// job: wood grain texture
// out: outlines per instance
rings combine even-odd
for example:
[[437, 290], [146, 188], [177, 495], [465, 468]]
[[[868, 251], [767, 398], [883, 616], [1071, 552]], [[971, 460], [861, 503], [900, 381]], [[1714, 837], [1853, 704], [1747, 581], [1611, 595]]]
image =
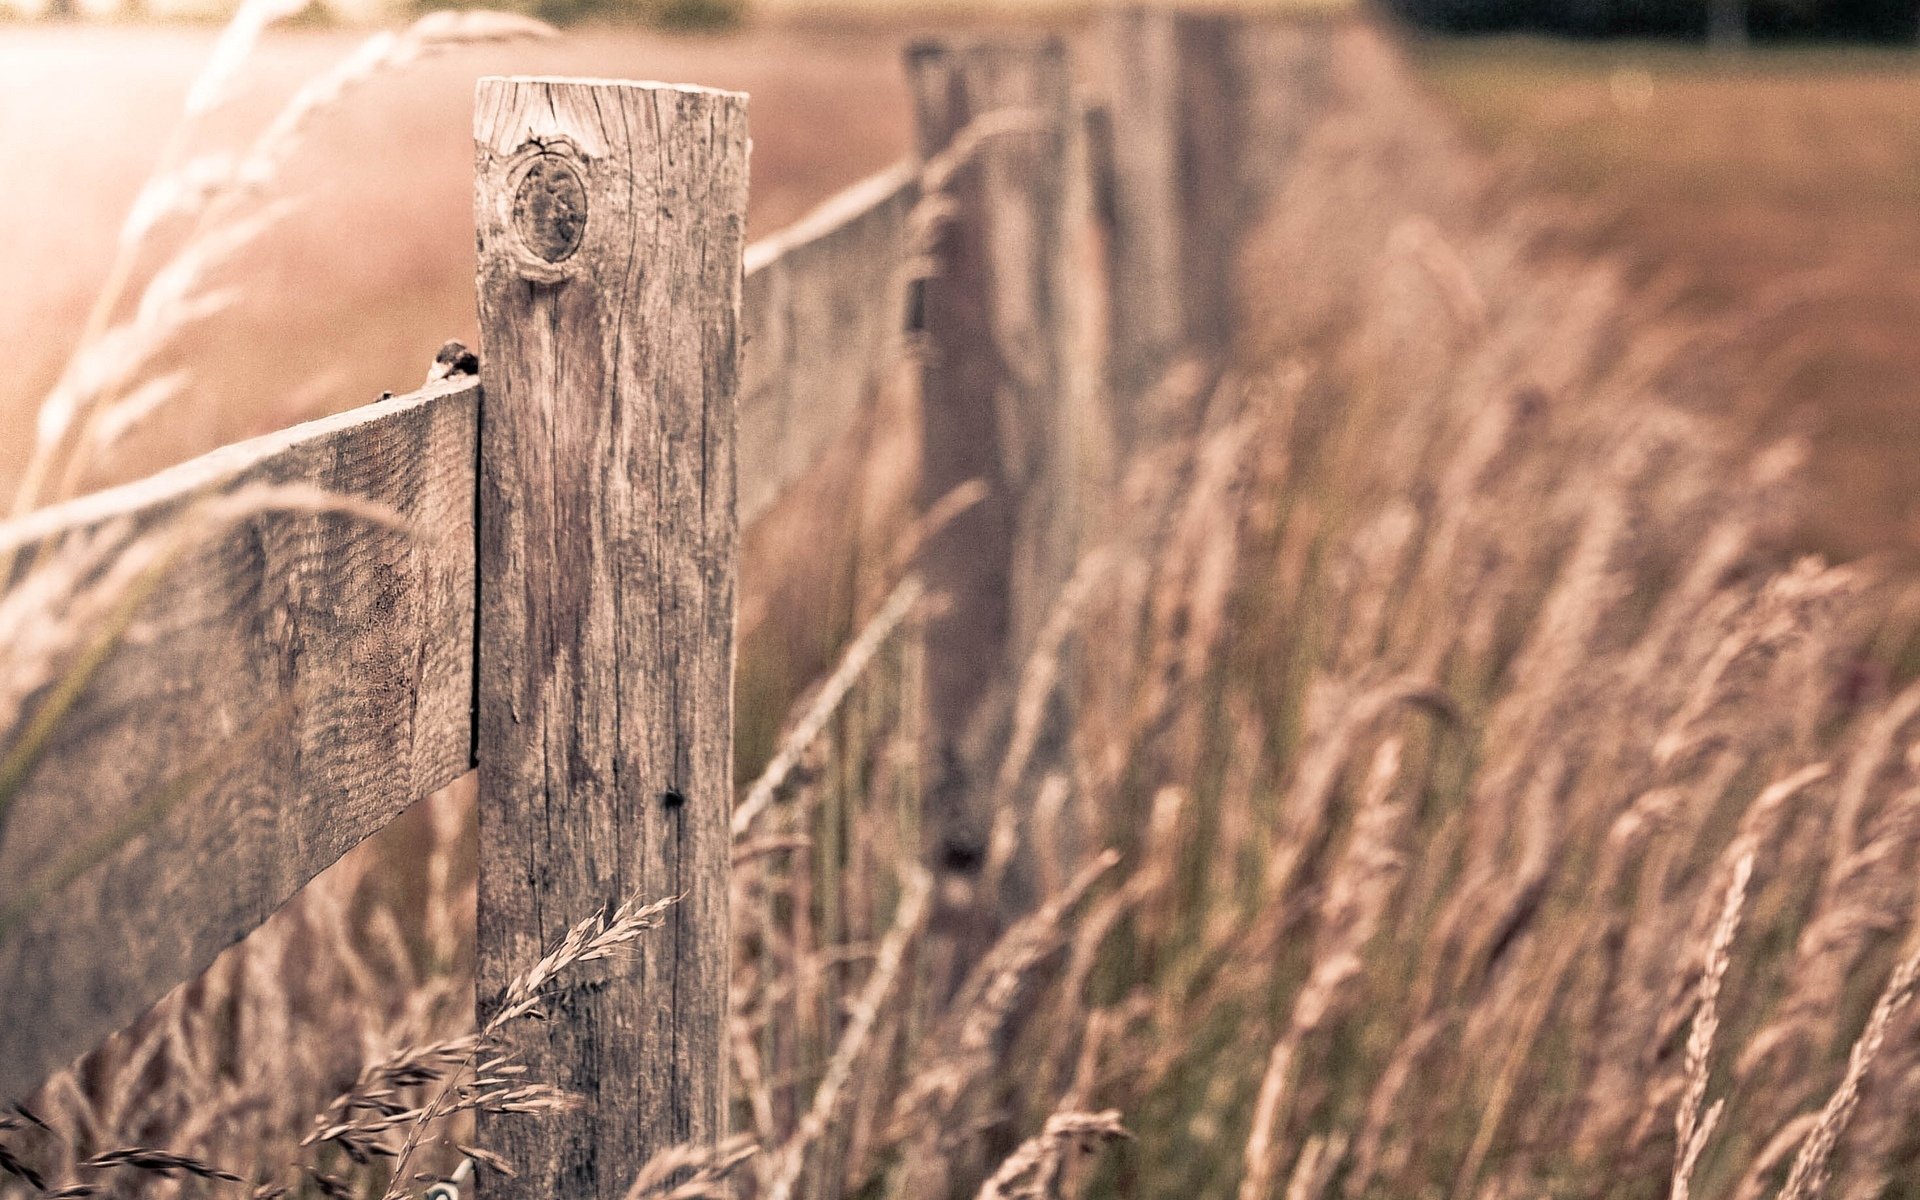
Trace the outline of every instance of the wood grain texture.
[[480, 316], [488, 385], [481, 426], [479, 713], [480, 825], [478, 969], [483, 1016], [511, 975], [527, 967], [579, 920], [630, 895], [683, 898], [629, 956], [591, 964], [551, 1000], [551, 1019], [515, 1034], [538, 1076], [585, 1096], [585, 1112], [561, 1120], [483, 1119], [480, 1138], [516, 1163], [518, 1178], [487, 1183], [489, 1196], [617, 1198], [655, 1150], [723, 1132], [729, 939], [727, 893], [736, 522], [734, 449], [747, 147], [744, 96], [664, 85], [488, 78], [479, 85], [475, 123]]
[[902, 354], [908, 275], [911, 269], [911, 216], [919, 195], [918, 165], [904, 162], [847, 189], [794, 226], [747, 248], [742, 328], [744, 339], [739, 423], [740, 515], [744, 526], [766, 511], [802, 473], [847, 432], [887, 369]]
[[[985, 788], [1012, 678], [1016, 678], [1079, 554], [1083, 431], [1092, 403], [1081, 265], [1091, 211], [1082, 117], [1072, 94], [1066, 51], [1059, 41], [1050, 38], [979, 42], [929, 41], [910, 49], [908, 64], [922, 155], [930, 160], [956, 146], [973, 146], [954, 166], [941, 195], [948, 215], [936, 228], [925, 295], [921, 501], [928, 506], [969, 479], [987, 482], [989, 497], [933, 535], [923, 553], [928, 586], [951, 601], [926, 631], [930, 806], [939, 816], [949, 864], [977, 863], [987, 842]], [[1024, 113], [1025, 121], [977, 141], [968, 127], [985, 116]]]
[[[306, 484], [389, 507], [408, 524], [401, 529], [353, 515], [262, 510], [212, 525], [169, 566], [44, 748], [0, 828], [0, 1066], [0, 1095], [22, 1096], [43, 1077], [137, 1017], [174, 985], [191, 978], [334, 860], [412, 803], [468, 770], [471, 750], [473, 491], [478, 384], [466, 380], [222, 449], [153, 478], [0, 525], [0, 547], [33, 555], [47, 568], [80, 557], [111, 563], [118, 548], [176, 534], [205, 500], [256, 485]], [[117, 849], [62, 886], [52, 884], [94, 838]]]

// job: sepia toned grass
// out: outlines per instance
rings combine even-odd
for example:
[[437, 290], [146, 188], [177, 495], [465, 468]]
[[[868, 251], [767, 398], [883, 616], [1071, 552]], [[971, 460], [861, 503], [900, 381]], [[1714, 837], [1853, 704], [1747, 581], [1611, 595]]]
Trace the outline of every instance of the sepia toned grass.
[[1893, 463], [1911, 454], [1914, 344], [1905, 335], [1919, 298], [1899, 265], [1915, 246], [1914, 172], [1920, 145], [1909, 122], [1914, 59], [1910, 49], [1839, 44], [1782, 44], [1730, 56], [1701, 56], [1688, 47], [1633, 40], [1581, 43], [1504, 38], [1427, 41], [1414, 53], [1426, 78], [1458, 111], [1476, 141], [1498, 156], [1514, 183], [1556, 198], [1567, 218], [1553, 237], [1575, 253], [1604, 252], [1624, 260], [1629, 289], [1653, 297], [1664, 293], [1696, 317], [1743, 324], [1760, 341], [1758, 371], [1727, 403], [1730, 427], [1754, 432], [1754, 445], [1791, 433], [1808, 438], [1813, 501], [1804, 517], [1804, 545], [1839, 554], [1890, 553], [1911, 559], [1916, 545], [1911, 491]]
[[[914, 582], [911, 531], [873, 538], [855, 571], [847, 646], [744, 773], [735, 829], [731, 1143], [670, 1151], [632, 1181], [632, 1197], [1155, 1197], [1874, 1197], [1901, 1193], [1920, 1171], [1914, 983], [1920, 967], [1920, 687], [1910, 678], [1920, 594], [1893, 562], [1829, 563], [1799, 554], [1808, 451], [1792, 436], [1751, 454], [1721, 415], [1771, 378], [1750, 328], [1649, 296], [1616, 260], [1565, 253], [1563, 211], [1511, 193], [1370, 29], [1333, 36], [1326, 87], [1244, 266], [1248, 321], [1234, 361], [1179, 363], [1141, 400], [1143, 438], [1111, 489], [1113, 538], [1087, 552], [1032, 657], [1004, 679], [1009, 728], [977, 783], [996, 836], [977, 871], [924, 861], [920, 630], [942, 604]], [[471, 782], [409, 814], [398, 841], [364, 846], [295, 906], [0, 1124], [10, 1194], [109, 1185], [119, 1193], [407, 1196], [468, 1160], [502, 1171], [465, 1121], [476, 1107], [565, 1121], [567, 1100], [502, 1057], [473, 1024]], [[630, 947], [659, 911], [638, 905], [595, 916], [516, 980], [492, 1021], [526, 1018], [566, 966]], [[1076, 714], [1068, 752], [1035, 768], [1041, 713], [1062, 697]], [[82, 646], [22, 617], [19, 645]]]

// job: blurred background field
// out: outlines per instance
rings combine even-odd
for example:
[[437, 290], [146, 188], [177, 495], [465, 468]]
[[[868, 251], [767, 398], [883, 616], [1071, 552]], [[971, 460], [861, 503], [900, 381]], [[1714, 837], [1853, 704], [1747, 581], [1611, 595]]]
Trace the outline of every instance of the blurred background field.
[[1517, 188], [1560, 200], [1569, 210], [1568, 251], [1621, 256], [1646, 292], [1675, 294], [1690, 312], [1730, 316], [1767, 303], [1789, 281], [1816, 281], [1818, 296], [1775, 321], [1776, 350], [1761, 381], [1729, 418], [1762, 439], [1800, 431], [1813, 440], [1818, 491], [1806, 544], [1845, 557], [1886, 549], [1908, 557], [1920, 550], [1920, 496], [1906, 467], [1920, 451], [1920, 282], [1912, 266], [1920, 257], [1920, 58], [1909, 49], [1866, 46], [1774, 46], [1716, 55], [1695, 45], [1636, 42], [1571, 43], [1524, 37], [1420, 41], [1414, 52], [1435, 88], [1483, 145], [1503, 158]]
[[[187, 335], [174, 362], [191, 361], [201, 402], [183, 405], [128, 458], [108, 465], [90, 483], [124, 480], [229, 441], [417, 386], [442, 339], [475, 341], [470, 130], [474, 79], [491, 72], [560, 73], [689, 81], [751, 91], [755, 146], [750, 237], [778, 230], [828, 194], [898, 158], [906, 149], [909, 128], [895, 37], [766, 27], [708, 37], [676, 37], [635, 29], [583, 31], [561, 40], [471, 50], [414, 65], [349, 94], [318, 123], [286, 180], [301, 206], [248, 257], [248, 302]], [[109, 266], [120, 221], [159, 155], [188, 86], [213, 45], [214, 28], [0, 25], [0, 153], [30, 169], [8, 170], [0, 242], [12, 285], [0, 292], [0, 342], [11, 348], [11, 368], [0, 380], [0, 429], [29, 430], [32, 408], [53, 384]], [[351, 52], [365, 31], [319, 30], [272, 35], [243, 81], [247, 92], [212, 121], [196, 145], [217, 148], [253, 131], [302, 81]], [[25, 458], [27, 438], [0, 437], [0, 488], [10, 488]]]
[[[1842, 555], [1920, 552], [1920, 507], [1903, 469], [1920, 449], [1919, 290], [1907, 268], [1920, 244], [1920, 56], [1902, 47], [1772, 47], [1717, 54], [1687, 43], [1567, 42], [1509, 37], [1416, 39], [1412, 53], [1436, 92], [1505, 169], [1511, 189], [1562, 204], [1566, 252], [1624, 254], [1637, 284], [1703, 313], [1736, 313], [1791, 280], [1819, 277], [1822, 296], [1782, 314], [1768, 383], [1728, 417], [1761, 439], [1796, 430], [1813, 438], [1819, 503], [1808, 520], [1805, 545]], [[470, 51], [414, 66], [348, 98], [318, 126], [288, 181], [302, 208], [270, 234], [250, 265], [250, 302], [190, 335], [181, 352], [194, 361], [197, 392], [234, 401], [187, 405], [122, 459], [100, 463], [92, 485], [130, 478], [212, 446], [414, 385], [440, 334], [472, 339], [465, 134], [472, 80], [500, 70], [679, 79], [751, 91], [755, 144], [750, 234], [772, 233], [836, 190], [905, 153], [910, 139], [898, 53], [914, 31], [1013, 13], [1075, 31], [1087, 7], [1046, 2], [949, 6], [851, 0], [763, 0], [731, 28], [669, 34], [631, 25], [578, 27], [559, 41]], [[0, 423], [17, 429], [54, 379], [111, 257], [112, 232], [159, 151], [176, 106], [215, 32], [195, 25], [21, 22], [0, 26], [0, 148], [9, 163], [0, 248], [18, 285], [0, 292], [0, 337], [13, 353], [0, 387]], [[347, 52], [360, 35], [351, 29], [306, 29], [271, 35], [243, 100], [205, 129], [206, 145], [229, 140], [295, 82]], [[0, 488], [11, 487], [24, 458], [24, 438], [0, 438]]]

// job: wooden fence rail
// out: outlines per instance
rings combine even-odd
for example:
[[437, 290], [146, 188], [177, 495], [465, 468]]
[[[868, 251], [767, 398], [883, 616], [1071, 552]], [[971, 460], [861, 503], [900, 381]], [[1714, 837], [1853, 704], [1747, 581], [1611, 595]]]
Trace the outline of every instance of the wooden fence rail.
[[1110, 485], [1115, 444], [1133, 435], [1127, 406], [1186, 345], [1220, 350], [1230, 328], [1231, 248], [1276, 170], [1278, 116], [1310, 57], [1298, 31], [1145, 11], [1114, 15], [1097, 43], [1126, 85], [1087, 121], [1064, 43], [1046, 38], [920, 44], [907, 58], [921, 153], [842, 194], [788, 232], [744, 250], [745, 100], [705, 89], [538, 79], [483, 80], [475, 114], [483, 379], [452, 382], [218, 451], [160, 475], [0, 526], [0, 560], [25, 564], [24, 587], [64, 570], [76, 585], [125, 593], [89, 667], [41, 691], [38, 717], [0, 751], [0, 1097], [22, 1095], [199, 972], [324, 868], [415, 801], [478, 766], [481, 792], [480, 1004], [575, 920], [632, 893], [683, 897], [633, 966], [564, 993], [529, 1053], [541, 1072], [592, 1100], [584, 1126], [505, 1122], [483, 1131], [522, 1168], [503, 1195], [617, 1196], [651, 1150], [723, 1131], [734, 596], [738, 523], [755, 520], [858, 425], [883, 377], [917, 354], [925, 503], [977, 478], [990, 494], [925, 548], [928, 579], [952, 604], [928, 634], [929, 758], [947, 775], [939, 833], [958, 870], [982, 834], [969, 761], [993, 735], [995, 688], [1024, 657], [1090, 537], [1085, 499]]
[[765, 513], [852, 425], [888, 367], [902, 352], [909, 275], [916, 269], [913, 217], [920, 197], [920, 172], [913, 163], [901, 163], [847, 189], [791, 228], [748, 248], [742, 326], [745, 353], [739, 407], [739, 454], [747, 468], [740, 479], [740, 518], [745, 525]]
[[[404, 529], [356, 515], [265, 508], [223, 519], [169, 564], [133, 627], [59, 720], [0, 822], [0, 904], [14, 910], [0, 941], [0, 1093], [17, 1096], [135, 1017], [249, 931], [327, 865], [416, 801], [466, 772], [471, 764], [474, 588], [473, 520], [478, 386], [471, 381], [352, 411], [212, 453], [145, 481], [44, 511], [0, 531], [0, 547], [38, 554], [43, 571], [91, 561], [176, 526], [191, 534], [194, 506], [252, 485], [302, 483], [391, 507]], [[140, 839], [63, 885], [59, 863], [130, 824], [146, 828]]]

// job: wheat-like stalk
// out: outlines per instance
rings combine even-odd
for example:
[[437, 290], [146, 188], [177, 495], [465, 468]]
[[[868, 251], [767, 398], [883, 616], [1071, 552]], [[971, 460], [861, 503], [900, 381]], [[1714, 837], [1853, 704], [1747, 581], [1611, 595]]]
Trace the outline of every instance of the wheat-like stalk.
[[909, 576], [899, 583], [859, 634], [849, 644], [840, 661], [782, 741], [774, 755], [734, 808], [730, 826], [736, 840], [746, 836], [756, 820], [773, 802], [808, 750], [815, 744], [838, 709], [893, 636], [909, 618], [926, 593], [918, 576]]
[[[577, 1107], [577, 1101], [549, 1083], [523, 1080], [525, 1069], [499, 1039], [509, 1024], [536, 1015], [552, 981], [573, 967], [615, 956], [658, 924], [678, 897], [646, 902], [632, 896], [617, 907], [579, 920], [545, 955], [507, 981], [493, 1013], [473, 1037], [423, 1048], [423, 1057], [410, 1063], [394, 1059], [367, 1080], [378, 1090], [393, 1071], [408, 1065], [443, 1081], [425, 1106], [389, 1114], [379, 1100], [349, 1093], [329, 1108], [350, 1114], [349, 1119], [331, 1126], [317, 1139], [344, 1146], [349, 1136], [368, 1137], [400, 1126], [406, 1135], [393, 1159], [392, 1176], [383, 1200], [402, 1200], [411, 1180], [407, 1170], [426, 1133], [445, 1117], [462, 1112], [537, 1114], [563, 1112]], [[445, 1062], [458, 1052], [457, 1067], [446, 1071]], [[350, 1115], [369, 1112], [376, 1115], [355, 1121]]]
[[1676, 1146], [1670, 1200], [1688, 1200], [1694, 1169], [1724, 1110], [1724, 1099], [1702, 1112], [1709, 1081], [1710, 1059], [1719, 1025], [1718, 997], [1727, 968], [1733, 939], [1738, 929], [1755, 860], [1750, 851], [1736, 861], [1718, 922], [1714, 929], [1700, 977], [1695, 1012], [1686, 1047], [1686, 1085], [1675, 1114]]
[[1891, 1023], [1911, 1001], [1920, 971], [1920, 941], [1915, 941], [1902, 955], [1876, 1001], [1866, 1025], [1850, 1051], [1844, 1076], [1820, 1112], [1795, 1158], [1786, 1181], [1779, 1194], [1781, 1200], [1809, 1200], [1822, 1194], [1829, 1178], [1832, 1151], [1851, 1121], [1868, 1071], [1879, 1054]]
[[730, 1200], [736, 1194], [730, 1182], [731, 1176], [759, 1151], [748, 1138], [734, 1137], [710, 1146], [679, 1146], [657, 1153], [641, 1170], [625, 1193], [625, 1200]]
[[806, 1162], [807, 1149], [823, 1137], [842, 1108], [849, 1083], [868, 1054], [877, 1021], [898, 985], [909, 946], [921, 934], [928, 912], [932, 881], [924, 871], [916, 871], [910, 878], [892, 928], [877, 953], [873, 970], [853, 1009], [853, 1013], [803, 1119], [790, 1139], [778, 1151], [765, 1194], [769, 1200], [792, 1200]]
[[1042, 1132], [1025, 1142], [997, 1168], [978, 1193], [976, 1200], [1051, 1200], [1058, 1195], [1054, 1182], [1065, 1156], [1074, 1149], [1129, 1137], [1116, 1110], [1098, 1112], [1058, 1112], [1049, 1117]]
[[1270, 1200], [1279, 1165], [1275, 1144], [1294, 1061], [1305, 1038], [1325, 1025], [1362, 967], [1360, 953], [1377, 929], [1402, 862], [1397, 842], [1404, 812], [1390, 800], [1401, 771], [1402, 742], [1390, 738], [1377, 749], [1351, 843], [1331, 880], [1320, 916], [1322, 927], [1311, 972], [1296, 997], [1287, 1026], [1270, 1051], [1255, 1104], [1251, 1130], [1244, 1149], [1244, 1169], [1238, 1194], [1241, 1200]]

